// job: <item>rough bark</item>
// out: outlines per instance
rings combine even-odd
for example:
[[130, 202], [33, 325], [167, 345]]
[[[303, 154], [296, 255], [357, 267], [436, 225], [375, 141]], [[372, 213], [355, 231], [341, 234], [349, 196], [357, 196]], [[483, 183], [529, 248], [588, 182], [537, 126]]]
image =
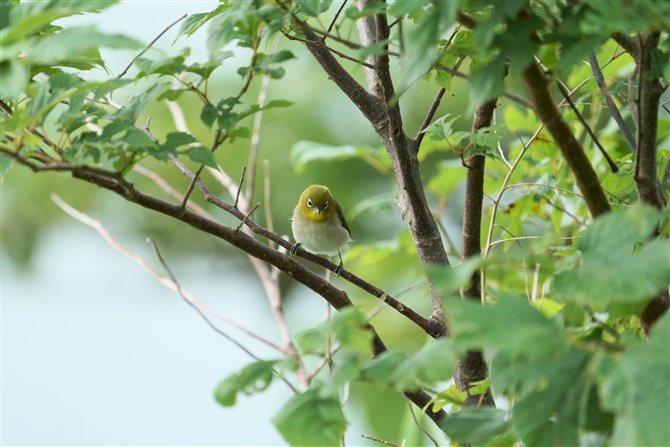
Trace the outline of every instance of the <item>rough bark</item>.
[[[485, 155], [471, 155], [466, 162], [467, 167], [462, 238], [462, 256], [464, 260], [481, 254], [481, 226], [484, 188]], [[488, 375], [488, 368], [481, 351], [468, 351], [465, 356], [459, 359], [454, 371], [455, 382], [461, 391], [467, 392], [466, 405], [476, 405], [496, 406], [489, 388], [483, 397], [479, 395], [470, 395], [469, 390], [472, 383], [486, 379]], [[475, 111], [471, 132], [475, 132], [491, 125], [493, 114], [497, 104], [497, 100], [493, 99], [479, 106]], [[476, 270], [471, 276], [470, 285], [462, 291], [465, 298], [479, 301], [481, 296], [481, 270]]]

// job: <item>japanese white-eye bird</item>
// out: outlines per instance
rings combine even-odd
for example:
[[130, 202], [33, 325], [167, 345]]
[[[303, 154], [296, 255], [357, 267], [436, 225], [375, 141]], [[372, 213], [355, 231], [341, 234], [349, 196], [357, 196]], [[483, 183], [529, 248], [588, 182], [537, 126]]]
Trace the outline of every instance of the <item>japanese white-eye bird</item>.
[[352, 240], [350, 230], [340, 206], [327, 187], [319, 185], [310, 185], [301, 195], [292, 217], [292, 231], [296, 242], [290, 250], [291, 254], [295, 254], [300, 246], [310, 253], [332, 256], [338, 254], [340, 262], [335, 272], [337, 278], [343, 272], [343, 263], [340, 251], [348, 248]]

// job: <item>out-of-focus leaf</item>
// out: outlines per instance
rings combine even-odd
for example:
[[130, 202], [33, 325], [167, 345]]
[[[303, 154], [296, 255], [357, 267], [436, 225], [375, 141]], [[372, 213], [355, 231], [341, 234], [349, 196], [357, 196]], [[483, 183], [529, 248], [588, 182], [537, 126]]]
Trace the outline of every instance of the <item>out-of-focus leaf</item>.
[[432, 341], [409, 359], [398, 366], [397, 370], [394, 374], [393, 379], [398, 389], [411, 389], [423, 385], [433, 385], [438, 382], [445, 381], [452, 377], [453, 373], [453, 367], [461, 351], [452, 340], [443, 338]]
[[334, 0], [296, 0], [296, 3], [300, 6], [300, 11], [312, 17], [316, 17], [322, 13], [326, 12], [330, 7], [333, 1]]
[[601, 359], [596, 366], [596, 374], [603, 382], [601, 389], [602, 405], [616, 414], [612, 439], [612, 445], [622, 446], [637, 445], [660, 446], [670, 445], [670, 433], [667, 422], [670, 418], [670, 397], [668, 393], [670, 386], [670, 316], [666, 313], [652, 328], [648, 343], [640, 342], [621, 354], [611, 354]]
[[219, 404], [226, 407], [232, 406], [236, 404], [237, 394], [241, 392], [248, 395], [265, 390], [271, 383], [273, 379], [273, 367], [276, 361], [258, 361], [248, 365], [239, 372], [231, 375], [221, 381], [217, 386], [214, 392], [214, 397]]
[[347, 425], [341, 408], [339, 399], [321, 395], [318, 389], [310, 389], [305, 392], [292, 397], [282, 408], [279, 413], [273, 420], [273, 422], [286, 441], [293, 446], [334, 446], [338, 445]]
[[459, 411], [452, 413], [440, 423], [452, 442], [486, 444], [497, 436], [509, 430], [511, 425], [507, 419], [507, 412], [499, 409], [482, 407], [483, 408], [465, 408]]
[[428, 190], [440, 197], [448, 197], [465, 178], [467, 170], [462, 164], [460, 160], [443, 160], [439, 162], [437, 174], [428, 182]]
[[371, 352], [373, 334], [368, 325], [367, 320], [364, 314], [353, 306], [349, 306], [334, 315], [329, 324], [333, 333], [340, 342], [343, 347], [349, 350], [367, 354]]
[[472, 273], [480, 267], [481, 261], [480, 257], [472, 257], [467, 259], [462, 263], [454, 267], [429, 266], [428, 271], [429, 276], [440, 292], [446, 295], [456, 293], [460, 288], [469, 284]]
[[24, 65], [13, 60], [4, 60], [0, 62], [0, 91], [3, 99], [9, 99], [7, 100], [17, 99], [19, 95], [23, 90], [29, 79], [30, 74], [28, 68]]
[[331, 146], [314, 142], [302, 140], [294, 144], [289, 153], [289, 158], [296, 172], [300, 173], [304, 172], [308, 163], [316, 161], [335, 161], [355, 158], [359, 158], [367, 160], [375, 159], [377, 150], [369, 146], [361, 145], [355, 145]]
[[664, 213], [645, 207], [639, 206], [622, 212], [609, 213], [596, 219], [579, 241], [578, 246], [582, 253], [583, 263], [576, 269], [572, 269], [559, 273], [554, 280], [554, 288], [559, 295], [569, 301], [599, 306], [609, 302], [636, 302], [651, 298], [656, 292], [670, 283], [670, 260], [668, 256], [669, 246], [667, 240], [661, 239], [648, 243], [639, 249], [635, 247], [653, 233]]
[[[502, 352], [548, 359], [556, 356], [566, 348], [566, 342], [558, 327], [530, 304], [524, 296], [508, 293], [496, 295], [497, 304], [484, 306], [479, 303], [458, 298], [445, 300], [444, 309], [450, 323], [450, 332], [453, 339], [463, 346], [472, 349], [492, 348]], [[515, 330], [508, 330], [513, 326]]]

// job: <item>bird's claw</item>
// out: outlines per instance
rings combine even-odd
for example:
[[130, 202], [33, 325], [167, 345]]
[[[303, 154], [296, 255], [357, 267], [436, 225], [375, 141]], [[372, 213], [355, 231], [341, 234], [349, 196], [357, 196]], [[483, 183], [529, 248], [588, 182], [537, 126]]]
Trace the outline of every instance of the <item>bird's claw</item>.
[[291, 247], [290, 251], [290, 254], [294, 256], [297, 252], [298, 250], [301, 245], [300, 243], [296, 243]]
[[343, 266], [343, 264], [344, 263], [340, 262], [336, 269], [334, 273], [336, 274], [335, 278], [337, 279], [342, 273], [344, 271]]

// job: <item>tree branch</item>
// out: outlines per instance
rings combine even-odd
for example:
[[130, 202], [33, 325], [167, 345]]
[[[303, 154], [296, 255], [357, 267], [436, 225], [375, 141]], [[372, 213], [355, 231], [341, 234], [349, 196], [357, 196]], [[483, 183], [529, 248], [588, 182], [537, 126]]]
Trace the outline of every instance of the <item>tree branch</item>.
[[549, 88], [549, 83], [535, 63], [522, 72], [522, 78], [535, 112], [550, 133], [562, 154], [574, 176], [577, 184], [593, 217], [597, 216], [611, 209], [596, 174], [582, 147], [561, 115]]

